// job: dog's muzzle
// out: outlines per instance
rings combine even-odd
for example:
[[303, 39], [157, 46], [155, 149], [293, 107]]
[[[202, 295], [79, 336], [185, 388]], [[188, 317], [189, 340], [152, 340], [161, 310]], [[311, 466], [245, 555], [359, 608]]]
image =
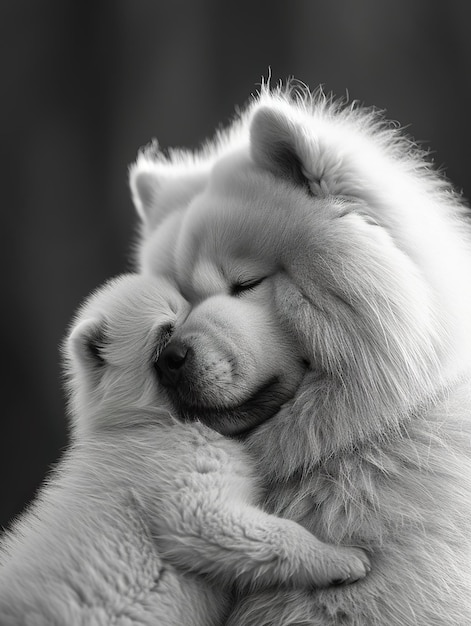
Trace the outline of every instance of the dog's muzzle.
[[199, 381], [195, 377], [196, 364], [197, 359], [193, 348], [177, 339], [172, 339], [161, 353], [155, 365], [157, 375], [162, 385], [166, 387], [170, 399], [180, 417], [186, 421], [194, 421], [198, 420], [217, 431], [227, 436], [239, 436], [250, 431], [277, 413], [282, 404], [290, 398], [293, 392], [276, 377], [272, 377], [257, 388], [252, 390], [251, 394], [236, 404], [220, 402], [216, 403], [209, 401], [208, 394], [204, 399], [198, 391]]

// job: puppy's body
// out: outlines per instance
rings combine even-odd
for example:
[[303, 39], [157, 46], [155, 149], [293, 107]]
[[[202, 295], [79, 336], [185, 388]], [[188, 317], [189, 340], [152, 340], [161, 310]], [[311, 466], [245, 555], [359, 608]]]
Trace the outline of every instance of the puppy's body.
[[367, 574], [368, 562], [361, 550], [324, 545], [295, 523], [269, 516], [253, 506], [257, 496], [256, 482], [241, 446], [199, 423], [186, 424], [172, 418], [166, 408], [154, 366], [175, 325], [184, 317], [188, 306], [167, 282], [128, 275], [112, 282], [91, 297], [81, 311], [66, 343], [71, 413], [74, 425], [72, 445], [31, 507], [3, 538], [0, 559], [0, 621], [2, 626], [127, 625], [204, 626], [221, 623], [229, 606], [229, 593], [234, 583], [245, 589], [277, 584], [309, 587], [342, 580], [352, 581]]
[[152, 535], [152, 511], [157, 508], [159, 515], [164, 511], [155, 494], [171, 487], [162, 483], [163, 467], [182, 476], [182, 467], [178, 463], [179, 444], [189, 433], [181, 429], [178, 441], [174, 437], [180, 429], [162, 425], [158, 430], [162, 438], [156, 437], [156, 427], [143, 425], [132, 429], [124, 446], [125, 431], [103, 433], [98, 442], [95, 438], [75, 444], [63, 460], [29, 512], [15, 523], [12, 534], [4, 539], [0, 567], [0, 622], [6, 626], [44, 626], [130, 624], [163, 624], [177, 626], [184, 624], [218, 624], [223, 617], [228, 598], [225, 592], [195, 576], [186, 575], [164, 561]]
[[[433, 170], [416, 147], [372, 112], [338, 106], [321, 97], [291, 97], [289, 93], [264, 91], [229, 129], [197, 154], [171, 153], [169, 159], [144, 151], [131, 173], [131, 186], [144, 225], [137, 258], [143, 272], [163, 271], [172, 278], [195, 307], [172, 341], [192, 350], [191, 364], [205, 364], [203, 391], [193, 389], [191, 373], [185, 371], [170, 390], [180, 411], [189, 403], [200, 403], [209, 413], [208, 423], [225, 433], [229, 423], [213, 421], [209, 392], [218, 376], [203, 355], [217, 344], [219, 335], [238, 337], [230, 355], [220, 355], [220, 362], [241, 363], [248, 348], [255, 370], [267, 367], [263, 349], [257, 349], [258, 328], [247, 327], [245, 311], [256, 309], [266, 322], [264, 334], [286, 332], [293, 353], [309, 362], [303, 381], [289, 405], [248, 435], [247, 443], [265, 478], [269, 509], [297, 521], [328, 541], [357, 543], [372, 551], [373, 573], [354, 587], [311, 592], [263, 592], [241, 601], [230, 624], [309, 624], [315, 626], [467, 626], [471, 621], [471, 251], [468, 217], [460, 198]], [[245, 379], [246, 398], [257, 390], [249, 371]], [[219, 384], [216, 402], [224, 403], [224, 386]], [[225, 393], [232, 394], [228, 379]]]

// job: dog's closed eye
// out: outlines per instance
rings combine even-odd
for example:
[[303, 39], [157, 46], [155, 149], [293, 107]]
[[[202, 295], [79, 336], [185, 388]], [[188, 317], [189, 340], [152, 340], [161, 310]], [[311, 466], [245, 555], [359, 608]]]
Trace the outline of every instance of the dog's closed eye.
[[234, 283], [232, 286], [231, 284], [230, 293], [233, 296], [237, 296], [243, 293], [254, 289], [262, 283], [265, 279], [265, 277], [255, 279], [250, 279], [242, 282]]

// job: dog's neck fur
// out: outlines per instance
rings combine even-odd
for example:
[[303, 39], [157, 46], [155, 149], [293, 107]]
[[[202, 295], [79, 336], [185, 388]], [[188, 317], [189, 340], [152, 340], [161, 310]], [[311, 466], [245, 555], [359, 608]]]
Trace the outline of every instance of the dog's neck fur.
[[[449, 396], [453, 394], [469, 394], [470, 383], [468, 375], [451, 384], [445, 385], [434, 394], [422, 399], [414, 406], [395, 410], [393, 415], [384, 408], [365, 405], [352, 411], [346, 395], [329, 404], [325, 404], [325, 392], [321, 391], [306, 402], [307, 397], [300, 393], [294, 402], [284, 407], [277, 415], [250, 435], [246, 441], [248, 447], [261, 469], [261, 475], [267, 476], [267, 483], [283, 484], [303, 476], [308, 476], [329, 465], [331, 460], [349, 456], [353, 453], [357, 456], [368, 456], [379, 450], [385, 450], [403, 440], [414, 440], [416, 430], [422, 439], [425, 431], [433, 438], [438, 430], [443, 431], [449, 424], [454, 430], [454, 409], [449, 404]], [[375, 420], [362, 420], [362, 411], [375, 411]], [[350, 423], [347, 438], [345, 426], [346, 414]], [[286, 428], [286, 421], [290, 421], [290, 428]], [[333, 386], [328, 393], [335, 392]], [[420, 429], [415, 427], [420, 422]]]

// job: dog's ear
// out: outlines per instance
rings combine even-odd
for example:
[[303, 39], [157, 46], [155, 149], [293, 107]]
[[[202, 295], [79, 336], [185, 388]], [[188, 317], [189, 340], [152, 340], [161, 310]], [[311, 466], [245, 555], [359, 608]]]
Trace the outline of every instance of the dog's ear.
[[105, 324], [104, 320], [94, 319], [90, 318], [79, 322], [72, 330], [67, 341], [67, 347], [71, 358], [77, 362], [88, 371], [95, 373], [103, 368], [106, 362], [105, 357], [104, 350], [107, 341]]
[[256, 111], [252, 119], [250, 130], [251, 155], [255, 163], [269, 170], [276, 175], [286, 178], [299, 185], [309, 186], [309, 164], [305, 162], [307, 157], [304, 138], [306, 133], [300, 124], [288, 118], [281, 110], [264, 106]]
[[157, 171], [145, 157], [140, 156], [136, 162], [131, 167], [129, 173], [129, 183], [135, 208], [141, 220], [144, 224], [148, 224], [154, 221], [158, 221], [158, 215], [161, 211], [161, 204], [159, 201], [159, 192], [161, 188], [160, 178]]
[[201, 160], [197, 160], [191, 152], [180, 152], [174, 157], [165, 157], [157, 151], [155, 142], [151, 147], [142, 151], [129, 171], [129, 180], [133, 201], [138, 214], [144, 227], [151, 231], [169, 215], [175, 211], [186, 207], [193, 197], [202, 191], [207, 182], [210, 168], [209, 164]]

